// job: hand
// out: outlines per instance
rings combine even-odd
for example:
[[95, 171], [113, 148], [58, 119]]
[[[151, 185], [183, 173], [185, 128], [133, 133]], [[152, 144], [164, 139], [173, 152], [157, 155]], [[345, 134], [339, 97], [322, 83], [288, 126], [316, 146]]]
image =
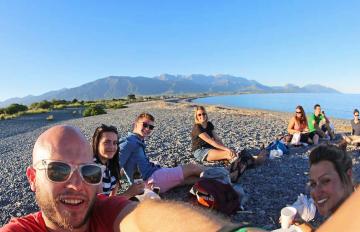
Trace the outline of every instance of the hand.
[[237, 156], [236, 152], [233, 150], [228, 148], [227, 150], [230, 154], [230, 157], [233, 158]]
[[143, 194], [144, 192], [145, 184], [142, 180], [142, 182], [135, 183], [130, 186], [125, 192], [124, 194], [125, 194], [130, 197]]

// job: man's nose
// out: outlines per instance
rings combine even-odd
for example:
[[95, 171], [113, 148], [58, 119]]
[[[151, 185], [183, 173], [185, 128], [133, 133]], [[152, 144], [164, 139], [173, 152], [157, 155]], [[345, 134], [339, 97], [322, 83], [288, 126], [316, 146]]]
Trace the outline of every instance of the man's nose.
[[67, 186], [75, 190], [78, 190], [82, 188], [83, 181], [79, 171], [78, 169], [74, 171], [71, 175], [68, 181], [67, 182]]

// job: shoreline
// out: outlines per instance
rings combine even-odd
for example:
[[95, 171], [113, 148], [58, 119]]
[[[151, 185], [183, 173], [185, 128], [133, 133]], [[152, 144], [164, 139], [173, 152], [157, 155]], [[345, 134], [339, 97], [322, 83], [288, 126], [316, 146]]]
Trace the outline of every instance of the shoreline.
[[[251, 95], [258, 94], [297, 94], [295, 93], [241, 93], [237, 94], [222, 94], [210, 96], [191, 97], [190, 100], [192, 102], [195, 104], [202, 105], [213, 105], [217, 106], [224, 107], [239, 109], [257, 110], [262, 111], [277, 112], [288, 113], [292, 113], [292, 111], [281, 111], [268, 109], [254, 108], [250, 108], [242, 106], [228, 106], [219, 104], [211, 103], [200, 103], [194, 102], [194, 100], [204, 98], [210, 98], [220, 96], [237, 96], [249, 94]], [[353, 118], [344, 118], [334, 117], [330, 115], [329, 118], [335, 120], [350, 120]], [[305, 93], [298, 93], [301, 94], [307, 94]], [[294, 107], [296, 107], [296, 104], [294, 104]], [[353, 113], [348, 114], [351, 116], [352, 114]], [[352, 111], [354, 109], [351, 109], [351, 113]], [[311, 94], [315, 94], [313, 93], [308, 93]], [[329, 94], [327, 93], [322, 93], [325, 94]], [[335, 94], [339, 94], [337, 93], [332, 93]]]

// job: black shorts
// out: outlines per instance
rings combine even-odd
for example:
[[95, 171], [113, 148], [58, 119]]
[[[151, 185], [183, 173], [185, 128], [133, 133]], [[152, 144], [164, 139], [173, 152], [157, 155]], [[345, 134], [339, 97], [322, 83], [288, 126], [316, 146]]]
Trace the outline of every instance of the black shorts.
[[308, 136], [313, 140], [313, 137], [317, 134], [316, 131], [314, 131], [309, 133], [308, 132]]

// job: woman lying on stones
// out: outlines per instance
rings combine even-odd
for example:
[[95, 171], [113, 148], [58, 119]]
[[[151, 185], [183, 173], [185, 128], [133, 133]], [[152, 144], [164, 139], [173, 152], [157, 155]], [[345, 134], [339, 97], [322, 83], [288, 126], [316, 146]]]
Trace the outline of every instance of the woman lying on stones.
[[[95, 163], [101, 164], [105, 166], [105, 169], [103, 173], [103, 179], [101, 187], [101, 194], [109, 196], [113, 196], [117, 194], [120, 184], [121, 173], [119, 164], [119, 160], [118, 133], [117, 128], [113, 126], [108, 126], [103, 124], [95, 130], [92, 140], [92, 145]], [[144, 183], [138, 183], [132, 185], [121, 195], [130, 198], [136, 195], [143, 193], [144, 189]]]
[[288, 126], [288, 132], [290, 135], [287, 142], [291, 142], [292, 144], [297, 145], [301, 142], [304, 143], [311, 143], [318, 144], [319, 136], [314, 132], [309, 133], [308, 123], [307, 120], [305, 112], [302, 106], [298, 105], [296, 108], [295, 114], [290, 120]]
[[230, 170], [231, 174], [236, 168], [239, 172], [235, 181], [237, 180], [246, 168], [250, 168], [256, 165], [261, 164], [266, 160], [267, 154], [266, 150], [262, 150], [258, 156], [246, 155], [244, 149], [241, 154], [237, 154], [234, 150], [224, 145], [221, 140], [216, 134], [214, 125], [208, 120], [208, 114], [203, 106], [197, 106], [194, 112], [194, 116], [195, 122], [191, 133], [192, 143], [192, 151], [196, 159], [202, 162], [205, 161], [214, 161], [223, 160], [227, 161], [231, 163]]

